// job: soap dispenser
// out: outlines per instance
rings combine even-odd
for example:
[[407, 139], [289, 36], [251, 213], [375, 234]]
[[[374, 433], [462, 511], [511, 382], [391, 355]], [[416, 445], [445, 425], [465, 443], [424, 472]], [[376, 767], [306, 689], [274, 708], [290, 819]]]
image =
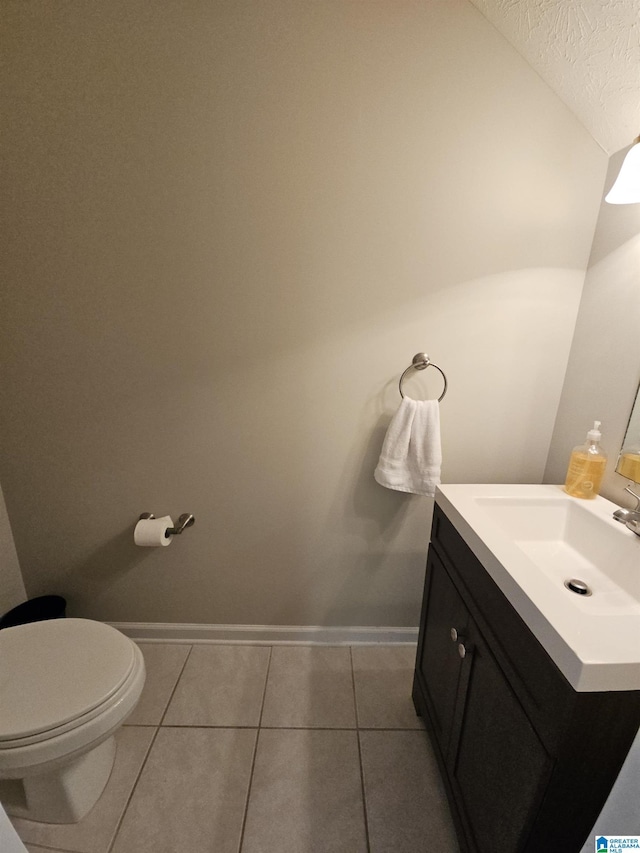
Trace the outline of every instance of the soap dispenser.
[[572, 451], [568, 468], [565, 485], [565, 491], [572, 496], [584, 499], [594, 499], [599, 492], [600, 486], [605, 472], [607, 457], [600, 445], [601, 433], [599, 429], [601, 422], [595, 420], [593, 429], [589, 430], [585, 444], [575, 447]]

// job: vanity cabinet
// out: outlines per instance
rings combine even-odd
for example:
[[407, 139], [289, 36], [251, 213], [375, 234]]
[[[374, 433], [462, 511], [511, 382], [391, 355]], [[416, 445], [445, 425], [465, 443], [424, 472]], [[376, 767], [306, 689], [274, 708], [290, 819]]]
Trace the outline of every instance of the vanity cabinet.
[[432, 740], [448, 794], [462, 850], [471, 853], [539, 853], [544, 850], [579, 851], [597, 817], [640, 725], [640, 692], [578, 693], [573, 689], [455, 529], [440, 507], [436, 505], [428, 558], [413, 693], [417, 713], [423, 716]]

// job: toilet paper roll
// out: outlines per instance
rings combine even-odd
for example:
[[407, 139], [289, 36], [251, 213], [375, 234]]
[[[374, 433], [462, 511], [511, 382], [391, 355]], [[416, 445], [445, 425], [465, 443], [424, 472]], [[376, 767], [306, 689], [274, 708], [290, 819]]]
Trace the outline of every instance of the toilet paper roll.
[[136, 545], [148, 547], [164, 546], [168, 546], [173, 538], [173, 534], [166, 535], [167, 529], [174, 527], [173, 522], [170, 516], [166, 516], [156, 519], [142, 519], [137, 522], [134, 532], [134, 541]]

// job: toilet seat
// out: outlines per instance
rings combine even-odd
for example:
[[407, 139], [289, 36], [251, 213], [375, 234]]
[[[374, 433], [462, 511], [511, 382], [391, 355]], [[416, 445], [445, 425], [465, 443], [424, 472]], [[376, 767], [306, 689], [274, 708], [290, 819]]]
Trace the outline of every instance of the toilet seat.
[[0, 775], [13, 775], [13, 770], [55, 762], [106, 738], [120, 725], [137, 702], [144, 682], [144, 663], [139, 648], [127, 637], [108, 625], [84, 619], [58, 619], [0, 630], [0, 688], [3, 698], [0, 708]]
[[126, 637], [106, 624], [83, 619], [56, 619], [14, 627], [0, 631], [0, 682], [3, 698], [0, 708], [0, 748], [8, 742], [30, 738], [39, 739], [62, 727], [72, 727], [105, 704], [125, 682], [134, 665], [133, 643]]

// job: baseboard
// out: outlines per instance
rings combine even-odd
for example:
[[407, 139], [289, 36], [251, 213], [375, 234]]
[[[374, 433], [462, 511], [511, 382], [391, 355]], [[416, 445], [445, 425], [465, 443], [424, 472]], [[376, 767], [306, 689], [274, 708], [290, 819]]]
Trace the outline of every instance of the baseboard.
[[111, 622], [112, 626], [136, 641], [186, 643], [237, 643], [271, 645], [301, 644], [338, 645], [412, 644], [417, 642], [418, 627], [346, 627], [223, 625], [166, 623], [141, 623]]

